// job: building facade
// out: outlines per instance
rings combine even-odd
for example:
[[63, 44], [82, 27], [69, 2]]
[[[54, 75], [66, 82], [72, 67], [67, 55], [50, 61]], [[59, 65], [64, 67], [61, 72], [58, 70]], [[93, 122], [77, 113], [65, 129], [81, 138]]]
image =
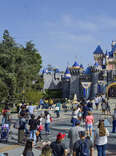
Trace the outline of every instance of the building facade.
[[111, 50], [112, 51], [104, 53], [100, 45], [99, 44], [93, 53], [94, 61], [95, 62], [93, 66], [89, 66], [85, 69], [84, 70], [83, 65], [79, 65], [76, 60], [72, 66], [73, 67], [67, 67], [65, 72], [64, 73], [58, 72], [53, 72], [49, 73], [45, 72], [43, 73], [44, 81], [44, 89], [61, 89], [62, 91], [62, 97], [65, 98], [72, 99], [76, 93], [77, 97], [78, 98], [79, 98], [83, 97], [87, 99], [91, 97], [92, 98], [96, 96], [98, 94], [108, 94], [106, 95], [115, 97], [116, 95], [116, 49], [116, 41], [112, 41]]

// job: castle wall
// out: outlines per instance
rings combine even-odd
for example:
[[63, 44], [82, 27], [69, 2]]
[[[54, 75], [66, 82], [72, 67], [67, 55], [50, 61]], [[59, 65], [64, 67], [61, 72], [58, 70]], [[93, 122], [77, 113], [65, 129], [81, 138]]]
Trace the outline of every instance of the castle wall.
[[70, 81], [70, 98], [71, 100], [74, 96], [75, 93], [77, 96], [77, 98], [80, 97], [79, 91], [80, 93], [80, 88], [79, 75], [72, 75]]
[[69, 98], [70, 90], [70, 80], [62, 80], [62, 88], [63, 98]]
[[98, 92], [98, 74], [100, 73], [96, 72], [93, 72], [92, 75], [92, 79], [91, 92], [91, 97], [95, 97]]

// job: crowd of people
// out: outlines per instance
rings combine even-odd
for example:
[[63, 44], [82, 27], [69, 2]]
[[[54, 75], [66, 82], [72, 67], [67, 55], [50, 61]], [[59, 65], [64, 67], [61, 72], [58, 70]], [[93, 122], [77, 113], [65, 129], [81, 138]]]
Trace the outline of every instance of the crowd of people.
[[[94, 156], [94, 148], [96, 145], [98, 156], [106, 156], [107, 137], [109, 136], [109, 132], [107, 128], [105, 127], [104, 123], [104, 119], [100, 119], [99, 122], [98, 126], [95, 131], [93, 128], [94, 124], [93, 108], [95, 104], [96, 108], [97, 111], [101, 106], [102, 113], [104, 114], [111, 115], [110, 106], [107, 99], [106, 99], [104, 95], [100, 96], [96, 95], [95, 99], [90, 99], [88, 100], [82, 99], [76, 104], [72, 105], [72, 111], [71, 122], [72, 126], [69, 131], [67, 137], [69, 140], [69, 148], [65, 145], [63, 141], [66, 136], [66, 134], [61, 134], [63, 133], [59, 132], [56, 137], [56, 140], [44, 146], [41, 153], [41, 156], [65, 156], [69, 155], [76, 156]], [[32, 150], [34, 146], [36, 146], [38, 142], [42, 142], [43, 141], [42, 132], [44, 128], [47, 136], [50, 134], [50, 125], [52, 121], [52, 118], [49, 112], [50, 111], [44, 111], [44, 113], [38, 114], [40, 115], [36, 117], [34, 114], [34, 109], [36, 109], [36, 106], [33, 106], [31, 102], [27, 107], [24, 103], [18, 110], [18, 114], [19, 122], [17, 122], [13, 127], [18, 129], [18, 143], [25, 144], [25, 147], [22, 155], [25, 156], [34, 156], [34, 154]], [[2, 119], [2, 125], [6, 124], [6, 123], [10, 125], [10, 110], [6, 104], [5, 107], [2, 111], [3, 118]], [[112, 118], [112, 133], [116, 133], [116, 109], [114, 109], [114, 112]], [[61, 107], [58, 102], [57, 104], [54, 113], [56, 113], [56, 117], [60, 118], [60, 111]]]

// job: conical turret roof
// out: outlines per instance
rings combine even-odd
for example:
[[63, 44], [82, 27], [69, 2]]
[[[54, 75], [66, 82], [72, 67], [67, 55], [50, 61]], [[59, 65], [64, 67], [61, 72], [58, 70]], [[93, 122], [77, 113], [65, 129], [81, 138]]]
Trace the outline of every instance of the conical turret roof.
[[65, 78], [70, 78], [71, 76], [69, 68], [67, 66], [65, 73]]
[[75, 61], [72, 67], [74, 68], [78, 68], [76, 69], [80, 68], [80, 65]]
[[99, 45], [98, 45], [94, 52], [94, 54], [104, 54], [102, 48], [101, 50], [101, 46]]

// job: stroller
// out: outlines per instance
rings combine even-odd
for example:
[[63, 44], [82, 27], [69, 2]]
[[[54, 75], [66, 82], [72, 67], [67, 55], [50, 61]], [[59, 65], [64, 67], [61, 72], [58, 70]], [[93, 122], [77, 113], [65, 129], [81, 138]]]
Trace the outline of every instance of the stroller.
[[0, 141], [5, 141], [7, 143], [8, 142], [9, 132], [9, 124], [3, 124], [1, 128]]

